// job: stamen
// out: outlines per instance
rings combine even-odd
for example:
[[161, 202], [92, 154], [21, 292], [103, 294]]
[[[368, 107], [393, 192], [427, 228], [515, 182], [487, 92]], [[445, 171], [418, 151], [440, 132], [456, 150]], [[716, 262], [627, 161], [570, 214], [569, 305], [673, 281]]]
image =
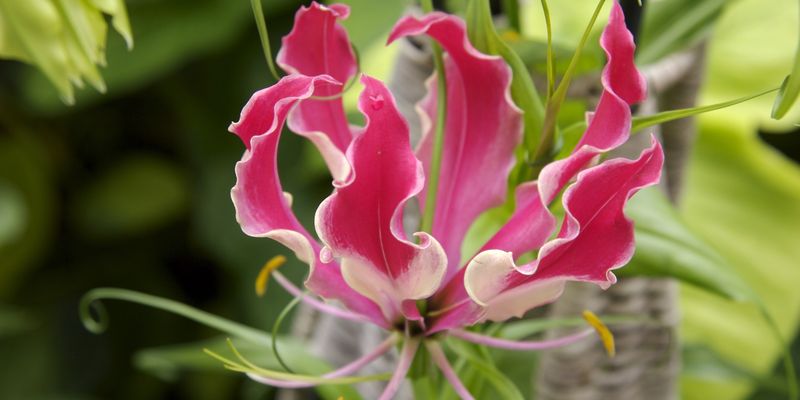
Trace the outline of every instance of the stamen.
[[438, 343], [433, 341], [426, 341], [425, 344], [430, 354], [433, 361], [434, 361], [460, 398], [464, 400], [474, 400], [474, 398], [465, 387], [451, 366], [446, 356]]
[[396, 368], [389, 382], [378, 400], [390, 400], [394, 398], [406, 376], [419, 346], [419, 340], [407, 337], [401, 352], [400, 358]]
[[255, 291], [259, 297], [263, 297], [266, 291], [269, 278], [272, 273], [286, 262], [286, 258], [282, 255], [277, 255], [269, 260], [262, 268], [259, 273], [256, 279], [255, 284]]
[[615, 357], [615, 341], [612, 333], [596, 314], [588, 310], [583, 310], [583, 316], [589, 325], [593, 327], [600, 337], [605, 348], [610, 358]]
[[[322, 375], [320, 378], [331, 379], [344, 377], [356, 372], [387, 352], [398, 342], [399, 335], [393, 334], [373, 350], [354, 361], [334, 371]], [[303, 388], [312, 387], [317, 384], [305, 381], [286, 381], [263, 376], [255, 373], [248, 373], [247, 376], [257, 382], [272, 386], [284, 388]]]
[[325, 303], [307, 295], [293, 284], [284, 276], [275, 270], [272, 274], [276, 282], [277, 282], [289, 293], [296, 297], [301, 297], [303, 302], [312, 307], [320, 311], [348, 320], [363, 322], [370, 322], [367, 318], [359, 314], [353, 313]]
[[516, 341], [478, 334], [477, 333], [455, 329], [448, 331], [450, 335], [473, 343], [504, 349], [521, 351], [530, 350], [541, 350], [560, 347], [574, 343], [594, 333], [595, 329], [589, 329], [567, 336], [555, 339], [538, 341]]
[[241, 363], [226, 358], [208, 349], [204, 349], [204, 352], [222, 362], [225, 368], [232, 371], [255, 375], [261, 379], [274, 383], [274, 386], [291, 388], [298, 384], [303, 384], [311, 386], [333, 384], [351, 384], [372, 381], [388, 380], [390, 376], [388, 373], [382, 374], [359, 376], [340, 376], [334, 377], [316, 376], [296, 374], [265, 369], [257, 366], [240, 354], [229, 338], [228, 345], [231, 350]]

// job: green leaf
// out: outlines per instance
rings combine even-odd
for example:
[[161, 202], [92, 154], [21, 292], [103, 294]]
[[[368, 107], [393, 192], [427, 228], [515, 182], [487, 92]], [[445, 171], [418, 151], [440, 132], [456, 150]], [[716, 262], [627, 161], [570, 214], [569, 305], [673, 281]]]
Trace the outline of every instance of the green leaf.
[[683, 380], [691, 380], [725, 382], [732, 381], [748, 381], [756, 383], [762, 388], [768, 389], [774, 394], [783, 397], [787, 396], [785, 380], [779, 377], [762, 376], [749, 371], [745, 366], [736, 364], [722, 357], [708, 346], [696, 344], [685, 344], [682, 349], [681, 358], [683, 365], [681, 373]]
[[[262, 356], [262, 350], [275, 360], [270, 348], [271, 336], [259, 330], [192, 307], [176, 301], [130, 290], [113, 288], [97, 288], [86, 293], [81, 300], [79, 312], [84, 326], [93, 333], [101, 333], [108, 327], [108, 315], [100, 301], [110, 299], [127, 301], [155, 308], [181, 316], [220, 331], [247, 342], [262, 349], [256, 354]], [[187, 345], [179, 348], [161, 349], [167, 351], [155, 351], [139, 356], [137, 364], [152, 368], [157, 375], [168, 379], [173, 377], [179, 366], [206, 365], [204, 361], [198, 362], [199, 358], [187, 355]], [[298, 370], [308, 374], [320, 375], [331, 370], [329, 366], [306, 352], [304, 346], [286, 339], [288, 348], [282, 353]], [[325, 399], [336, 399], [345, 392], [348, 398], [359, 398], [357, 392], [344, 385], [325, 385], [316, 388]], [[215, 361], [221, 372], [225, 370], [219, 361]], [[202, 354], [203, 348], [198, 346], [195, 350]]]
[[727, 4], [732, 2], [728, 0], [672, 0], [659, 2], [649, 2], [646, 7], [642, 28], [640, 43], [637, 55], [637, 62], [644, 64], [653, 63], [670, 54], [690, 47], [698, 43], [710, 34], [716, 21]]
[[[139, 368], [155, 375], [162, 379], [170, 381], [174, 380], [182, 373], [190, 371], [207, 371], [223, 373], [230, 373], [222, 367], [220, 362], [204, 353], [202, 349], [207, 349], [219, 354], [228, 352], [227, 338], [219, 337], [196, 342], [145, 349], [138, 352], [134, 355], [134, 364]], [[283, 353], [300, 374], [322, 374], [331, 370], [327, 363], [308, 353], [307, 348], [303, 343], [288, 337], [277, 338]], [[232, 339], [237, 349], [251, 361], [263, 368], [280, 370], [281, 366], [275, 358], [268, 346], [241, 339]], [[359, 399], [360, 395], [353, 389], [346, 385], [327, 385], [316, 388], [324, 399], [337, 400], [341, 395], [347, 398]]]
[[[797, 264], [800, 254], [796, 221], [800, 221], [800, 168], [765, 146], [747, 128], [730, 120], [709, 116], [701, 119], [701, 130], [689, 170], [682, 215], [688, 226], [701, 238], [712, 246], [729, 262], [730, 268], [752, 288], [774, 321], [783, 338], [795, 337], [800, 313], [800, 294], [797, 290], [800, 274]], [[781, 354], [783, 344], [776, 341], [771, 327], [763, 321], [759, 307], [731, 302], [690, 287], [684, 287], [681, 300], [684, 317], [683, 332], [685, 341], [707, 345], [725, 359], [739, 365], [747, 365], [749, 370], [760, 375], [766, 375]], [[682, 385], [682, 399], [740, 399], [752, 390], [752, 384], [737, 382], [714, 383], [693, 380]]]
[[790, 76], [786, 78], [781, 87], [778, 95], [773, 106], [772, 117], [776, 119], [780, 119], [783, 118], [795, 102], [800, 94], [800, 39], [799, 37], [795, 56], [794, 65]]
[[[744, 96], [777, 86], [782, 78], [791, 72], [796, 59], [798, 31], [797, 0], [773, 0], [767, 5], [761, 0], [738, 0], [728, 4], [717, 23], [707, 48], [706, 82], [701, 97], [703, 103], [713, 103]], [[796, 123], [800, 122], [800, 108], [789, 109], [783, 119], [775, 120], [770, 117], [775, 99], [765, 97], [751, 101], [734, 109], [719, 111], [719, 116], [747, 127], [754, 133], [759, 129], [782, 132], [794, 130]]]
[[658, 188], [652, 188], [641, 191], [629, 201], [626, 214], [635, 221], [636, 252], [628, 266], [616, 271], [621, 276], [645, 276], [672, 277], [731, 300], [757, 302], [756, 295], [748, 285], [736, 272], [725, 259], [689, 229]]
[[724, 109], [759, 97], [777, 90], [778, 89], [771, 89], [752, 95], [745, 96], [737, 99], [704, 106], [700, 106], [689, 108], [664, 111], [656, 114], [636, 116], [633, 118], [631, 131], [635, 133], [643, 129], [671, 121], [689, 117], [713, 111]]

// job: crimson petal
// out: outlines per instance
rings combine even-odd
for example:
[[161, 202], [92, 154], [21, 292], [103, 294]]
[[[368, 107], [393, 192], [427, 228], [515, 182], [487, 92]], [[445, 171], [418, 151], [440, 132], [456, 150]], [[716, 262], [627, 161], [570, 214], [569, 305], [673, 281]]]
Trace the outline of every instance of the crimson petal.
[[[439, 13], [431, 13], [420, 19], [405, 17], [396, 24], [389, 38], [389, 43], [404, 36], [426, 34], [438, 41], [447, 52], [445, 60], [447, 87], [447, 117], [441, 166], [432, 233], [442, 244], [448, 254], [448, 278], [454, 275], [461, 265], [460, 256], [462, 241], [469, 227], [482, 212], [505, 202], [508, 176], [515, 162], [514, 150], [522, 139], [521, 111], [514, 105], [510, 97], [511, 71], [500, 57], [482, 54], [469, 43], [464, 22], [455, 16]], [[436, 121], [436, 91], [435, 77], [428, 82], [429, 94], [419, 105], [427, 119], [423, 118], [423, 138], [417, 153], [428, 173], [430, 167], [433, 136], [433, 127], [430, 121]]]
[[251, 236], [271, 238], [287, 246], [303, 261], [310, 265], [310, 272], [306, 282], [307, 287], [322, 297], [339, 300], [348, 308], [366, 316], [381, 326], [386, 326], [386, 322], [376, 305], [371, 301], [353, 290], [345, 283], [338, 265], [321, 263], [319, 255], [321, 247], [298, 221], [290, 208], [290, 200], [282, 190], [277, 171], [277, 150], [282, 128], [288, 112], [297, 102], [309, 97], [320, 87], [337, 84], [333, 78], [325, 76], [311, 77], [300, 75], [289, 75], [274, 85], [255, 93], [242, 110], [240, 121], [232, 124], [229, 129], [241, 138], [247, 149], [236, 167], [237, 182], [231, 192], [236, 211], [236, 218], [245, 233]]
[[414, 234], [420, 239], [419, 245], [407, 240], [402, 225], [403, 205], [423, 188], [423, 169], [410, 147], [408, 125], [398, 111], [393, 96], [380, 81], [365, 76], [361, 79], [365, 87], [359, 99], [359, 108], [366, 118], [366, 125], [362, 134], [355, 139], [348, 150], [348, 159], [353, 170], [349, 180], [340, 184], [337, 190], [320, 205], [315, 218], [317, 232], [334, 257], [340, 257], [344, 279], [355, 290], [379, 304], [388, 320], [397, 321], [400, 315], [410, 319], [420, 319], [412, 300], [428, 298], [438, 289], [446, 269], [446, 255], [436, 239], [423, 232]]

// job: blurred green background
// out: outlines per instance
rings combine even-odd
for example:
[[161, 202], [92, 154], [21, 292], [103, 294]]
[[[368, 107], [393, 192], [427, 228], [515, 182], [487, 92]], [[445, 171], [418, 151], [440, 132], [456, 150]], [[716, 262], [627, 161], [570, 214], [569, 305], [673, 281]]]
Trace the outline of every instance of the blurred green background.
[[[271, 398], [271, 390], [224, 370], [193, 347], [181, 354], [197, 357], [206, 368], [179, 371], [144, 349], [207, 339], [218, 333], [181, 318], [133, 304], [109, 302], [110, 330], [99, 337], [84, 330], [77, 315], [79, 297], [94, 287], [117, 286], [167, 297], [267, 331], [289, 298], [280, 290], [270, 290], [264, 299], [255, 296], [252, 283], [265, 259], [288, 252], [269, 240], [245, 237], [235, 221], [229, 191], [235, 181], [233, 167], [244, 149], [237, 138], [225, 130], [252, 93], [270, 83], [248, 0], [130, 0], [126, 2], [135, 40], [135, 48], [129, 52], [122, 37], [109, 31], [106, 67], [100, 70], [109, 90], [103, 95], [90, 88], [77, 91], [75, 106], [65, 106], [52, 84], [36, 68], [14, 61], [0, 61], [0, 385], [1, 399], [170, 399]], [[788, 339], [794, 337], [800, 310], [800, 168], [800, 136], [792, 133], [797, 115], [777, 124], [768, 120], [771, 97], [704, 117], [689, 177], [686, 200], [679, 216], [691, 231], [726, 259], [731, 269], [762, 297]], [[726, 388], [735, 399], [757, 387], [755, 398], [783, 398], [780, 379], [770, 376], [779, 349], [752, 305], [735, 303], [689, 286], [684, 292], [685, 340], [702, 348], [687, 357], [684, 398], [704, 398]], [[713, 34], [703, 103], [722, 101], [777, 86], [792, 66], [796, 33], [796, 1], [776, 0], [771, 8], [755, 0], [705, 1], [701, 3], [716, 10], [677, 50], [703, 35]], [[294, 210], [309, 227], [316, 206], [330, 191], [330, 178], [314, 150], [295, 135], [283, 135], [279, 164], [285, 190], [294, 194]], [[408, 2], [351, 0], [354, 12], [346, 24], [367, 72], [385, 77], [391, 65], [391, 50], [382, 50], [385, 34]], [[578, 5], [552, 4], [557, 36], [568, 49], [594, 2], [581, 0]], [[274, 49], [290, 28], [295, 10], [303, 1], [264, 1]], [[283, 272], [299, 283], [307, 269], [291, 256]], [[526, 34], [540, 38], [542, 34], [535, 10], [528, 10]], [[664, 56], [677, 48], [657, 48]], [[800, 355], [800, 344], [795, 340], [794, 357]], [[676, 24], [663, 23], [661, 29], [668, 30]]]

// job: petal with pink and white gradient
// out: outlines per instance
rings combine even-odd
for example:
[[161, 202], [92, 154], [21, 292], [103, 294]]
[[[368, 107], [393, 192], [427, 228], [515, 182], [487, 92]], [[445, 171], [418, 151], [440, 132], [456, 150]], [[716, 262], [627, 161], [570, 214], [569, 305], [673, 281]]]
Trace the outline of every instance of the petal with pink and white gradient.
[[556, 220], [541, 200], [537, 182], [526, 182], [516, 188], [515, 195], [515, 211], [509, 219], [493, 237], [480, 249], [482, 250], [496, 249], [511, 252], [515, 259], [526, 253], [540, 248], [547, 240], [554, 231], [556, 226]]
[[609, 21], [601, 37], [600, 42], [608, 57], [608, 61], [603, 71], [602, 80], [604, 90], [586, 131], [573, 152], [569, 157], [549, 164], [540, 172], [539, 181], [540, 190], [545, 204], [549, 204], [573, 177], [600, 153], [609, 151], [623, 144], [630, 137], [631, 119], [630, 105], [642, 101], [646, 96], [646, 79], [637, 69], [634, 63], [634, 55], [635, 45], [631, 34], [626, 27], [623, 13], [619, 4], [615, 1], [610, 14]]
[[[301, 8], [296, 14], [294, 26], [291, 32], [283, 38], [281, 49], [277, 56], [277, 63], [290, 74], [297, 73], [310, 76], [329, 75], [343, 85], [357, 73], [357, 63], [347, 33], [338, 21], [346, 19], [349, 13], [349, 7], [343, 4], [321, 5], [313, 1], [310, 6]], [[335, 180], [340, 181], [346, 179], [350, 169], [344, 154], [353, 137], [352, 131], [347, 121], [341, 97], [343, 86], [329, 86], [318, 90], [314, 97], [325, 97], [325, 99], [305, 99], [289, 115], [288, 124], [291, 130], [311, 140], [321, 153]]]
[[366, 118], [366, 125], [362, 134], [355, 139], [348, 150], [348, 158], [353, 168], [350, 178], [338, 186], [337, 190], [320, 205], [315, 220], [317, 232], [334, 257], [340, 257], [344, 279], [352, 288], [380, 305], [388, 319], [395, 320], [404, 314], [403, 301], [428, 298], [438, 289], [446, 269], [446, 255], [436, 239], [425, 233], [416, 233], [419, 245], [407, 239], [402, 226], [403, 205], [422, 189], [424, 179], [422, 167], [410, 147], [408, 125], [396, 108], [394, 97], [380, 81], [364, 76], [361, 80], [365, 87], [359, 99], [359, 108]]
[[298, 221], [290, 208], [289, 200], [283, 191], [279, 180], [277, 168], [277, 151], [281, 132], [287, 113], [299, 101], [312, 95], [318, 87], [336, 83], [330, 76], [310, 77], [299, 75], [289, 75], [273, 86], [255, 93], [245, 106], [239, 121], [231, 125], [230, 130], [242, 139], [247, 149], [236, 167], [237, 182], [231, 192], [236, 211], [236, 217], [244, 232], [251, 236], [271, 238], [282, 243], [294, 251], [298, 258], [310, 265], [310, 272], [305, 285], [320, 296], [341, 301], [347, 308], [366, 316], [383, 327], [387, 324], [375, 303], [349, 288], [341, 275], [338, 265], [321, 263], [319, 258], [320, 246]]
[[[448, 255], [448, 278], [453, 276], [461, 265], [460, 256], [462, 241], [469, 227], [482, 212], [505, 202], [508, 175], [515, 162], [514, 150], [522, 139], [521, 111], [516, 107], [510, 97], [511, 71], [501, 58], [480, 53], [468, 41], [464, 22], [455, 16], [439, 13], [431, 13], [421, 18], [405, 17], [396, 24], [389, 38], [389, 42], [405, 36], [426, 34], [439, 42], [446, 52], [445, 62], [447, 87], [447, 114], [441, 166], [432, 233], [442, 244]], [[433, 136], [433, 127], [430, 121], [436, 121], [437, 95], [435, 77], [428, 82], [429, 95], [418, 104], [423, 116], [424, 135], [417, 153], [428, 172], [430, 166]], [[422, 204], [426, 200], [421, 196]]]
[[606, 289], [617, 280], [612, 271], [629, 262], [634, 250], [633, 224], [623, 213], [624, 206], [629, 198], [639, 189], [656, 184], [659, 180], [663, 163], [663, 153], [660, 145], [654, 138], [652, 146], [644, 151], [637, 160], [613, 159], [578, 174], [577, 182], [566, 190], [563, 199], [566, 217], [557, 238], [545, 244], [540, 251], [537, 260], [521, 266], [516, 265], [510, 253], [499, 250], [487, 250], [477, 255], [467, 266], [464, 283], [471, 299], [484, 307], [487, 319], [498, 320], [519, 315], [532, 308], [557, 297], [560, 282], [569, 280], [593, 282]]

